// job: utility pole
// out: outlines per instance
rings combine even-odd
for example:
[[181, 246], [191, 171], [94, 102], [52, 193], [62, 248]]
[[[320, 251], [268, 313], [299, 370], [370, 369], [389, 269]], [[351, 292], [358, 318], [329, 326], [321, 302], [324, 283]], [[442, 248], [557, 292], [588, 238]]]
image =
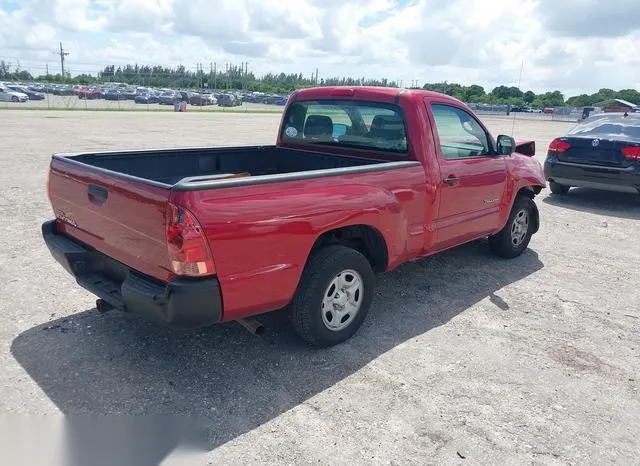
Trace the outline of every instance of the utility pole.
[[60, 51], [58, 52], [53, 52], [56, 54], [60, 56], [61, 70], [62, 76], [64, 80], [65, 74], [65, 69], [64, 67], [65, 57], [69, 55], [69, 52], [65, 52], [63, 48], [62, 42], [61, 41], [59, 45], [60, 47]]
[[316, 67], [315, 78], [315, 84], [317, 87], [318, 83], [318, 67]]
[[48, 62], [46, 65], [46, 76], [49, 76]]
[[243, 82], [243, 90], [246, 90], [247, 84], [248, 66], [248, 62], [244, 62]]
[[217, 65], [215, 62], [213, 65], [213, 73], [214, 85], [214, 89], [217, 89]]

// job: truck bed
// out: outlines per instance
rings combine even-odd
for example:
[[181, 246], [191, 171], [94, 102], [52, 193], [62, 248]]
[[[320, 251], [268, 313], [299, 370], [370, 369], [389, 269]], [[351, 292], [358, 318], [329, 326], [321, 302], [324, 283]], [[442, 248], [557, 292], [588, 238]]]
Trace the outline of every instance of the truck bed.
[[408, 166], [420, 166], [419, 162], [410, 160], [392, 162], [267, 146], [165, 149], [94, 153], [54, 154], [50, 167], [49, 196], [62, 233], [146, 275], [162, 280], [170, 280], [172, 272], [168, 259], [165, 233], [166, 209], [171, 198], [179, 193], [317, 178], [385, 171]]
[[384, 163], [384, 161], [283, 148], [272, 146], [240, 146], [231, 148], [198, 148], [126, 151], [120, 152], [86, 153], [63, 156], [68, 160], [72, 160], [101, 169], [142, 179], [166, 187], [174, 186], [182, 181], [213, 181], [227, 178], [250, 177], [362, 166]]

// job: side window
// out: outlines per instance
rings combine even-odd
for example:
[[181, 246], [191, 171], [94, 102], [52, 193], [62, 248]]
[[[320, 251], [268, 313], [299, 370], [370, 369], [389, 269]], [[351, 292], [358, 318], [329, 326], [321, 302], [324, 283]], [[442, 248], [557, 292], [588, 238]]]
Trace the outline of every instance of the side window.
[[441, 151], [444, 159], [451, 160], [486, 156], [491, 152], [487, 135], [476, 119], [463, 110], [452, 106], [441, 104], [432, 104], [431, 108], [434, 118], [440, 142]]

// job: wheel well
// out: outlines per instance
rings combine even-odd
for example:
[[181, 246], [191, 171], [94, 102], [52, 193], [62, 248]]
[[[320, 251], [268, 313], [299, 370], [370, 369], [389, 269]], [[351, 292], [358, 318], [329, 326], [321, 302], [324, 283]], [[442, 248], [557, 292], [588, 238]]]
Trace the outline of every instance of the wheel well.
[[542, 186], [527, 186], [520, 189], [517, 194], [516, 197], [522, 195], [526, 196], [532, 199], [542, 191]]
[[382, 272], [386, 269], [388, 262], [388, 252], [385, 240], [380, 232], [376, 229], [367, 225], [355, 225], [328, 231], [319, 236], [313, 246], [312, 251], [330, 245], [342, 245], [353, 248], [363, 254], [367, 259], [375, 272]]
[[[532, 200], [534, 200], [535, 196], [541, 192], [542, 187], [538, 186], [527, 186], [529, 187], [524, 187], [519, 190], [516, 197], [523, 196], [528, 197]], [[538, 209], [536, 208], [533, 213], [534, 213], [534, 234], [539, 230], [540, 222]]]

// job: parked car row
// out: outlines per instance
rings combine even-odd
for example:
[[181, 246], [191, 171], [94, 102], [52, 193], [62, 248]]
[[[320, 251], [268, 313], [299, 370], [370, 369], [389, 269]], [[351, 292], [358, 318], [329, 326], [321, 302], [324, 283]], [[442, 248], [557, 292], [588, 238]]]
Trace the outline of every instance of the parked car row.
[[472, 103], [467, 103], [471, 108], [477, 111], [494, 112], [503, 112], [505, 113], [510, 112], [533, 113], [550, 113], [543, 109], [537, 108], [530, 106], [518, 105], [496, 104]]
[[245, 96], [245, 101], [255, 103], [278, 105], [284, 106], [287, 101], [287, 97], [275, 94], [267, 94], [259, 92], [254, 92]]
[[44, 93], [35, 91], [25, 86], [9, 83], [0, 83], [0, 101], [22, 102], [26, 102], [29, 100], [43, 100], [45, 97]]
[[44, 100], [47, 94], [62, 96], [76, 96], [80, 99], [87, 100], [102, 99], [108, 101], [132, 101], [139, 104], [173, 105], [177, 102], [183, 101], [194, 106], [210, 106], [231, 107], [240, 106], [245, 102], [259, 103], [271, 105], [285, 105], [287, 101], [286, 96], [256, 92], [247, 92], [227, 90], [223, 91], [213, 90], [196, 92], [192, 90], [178, 90], [166, 88], [154, 88], [131, 86], [120, 83], [112, 83], [104, 85], [78, 85], [56, 84], [20, 83], [0, 83], [1, 89], [0, 100], [19, 102], [25, 102], [29, 100]]
[[514, 105], [510, 107], [510, 111], [512, 112], [531, 113], [543, 113], [543, 109], [536, 108], [529, 106]]

